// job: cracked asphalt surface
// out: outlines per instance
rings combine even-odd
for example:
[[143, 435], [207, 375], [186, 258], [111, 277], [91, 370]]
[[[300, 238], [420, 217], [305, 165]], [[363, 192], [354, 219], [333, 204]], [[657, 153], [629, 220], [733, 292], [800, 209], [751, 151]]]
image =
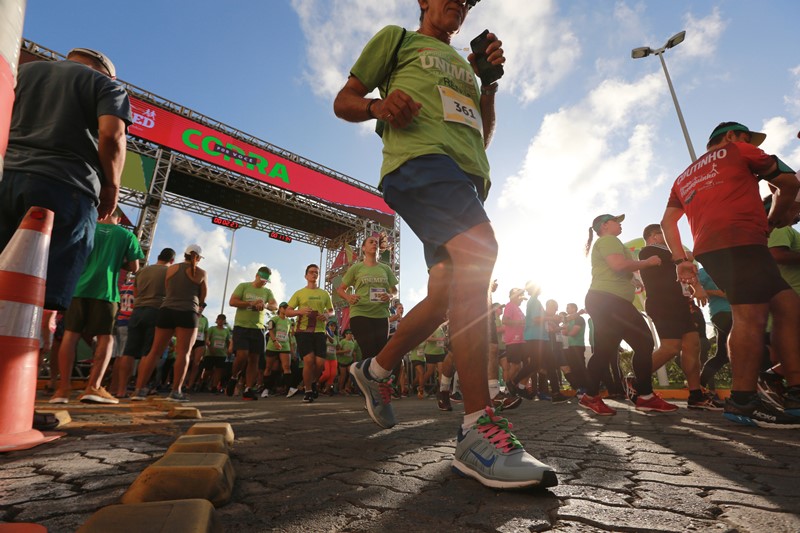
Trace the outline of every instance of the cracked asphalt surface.
[[[551, 489], [519, 492], [491, 490], [453, 473], [450, 467], [459, 417], [459, 403], [451, 413], [438, 411], [435, 401], [410, 398], [394, 402], [400, 424], [384, 431], [369, 420], [360, 397], [324, 397], [312, 404], [280, 397], [248, 402], [211, 394], [195, 394], [188, 406], [200, 408], [204, 422], [231, 422], [237, 439], [230, 454], [238, 476], [230, 503], [217, 509], [226, 531], [251, 532], [493, 531], [508, 532], [546, 531], [569, 532], [629, 531], [800, 532], [800, 435], [799, 431], [747, 428], [728, 423], [721, 414], [690, 411], [684, 408], [673, 414], [646, 414], [635, 411], [630, 404], [612, 403], [620, 412], [615, 417], [594, 417], [572, 402], [556, 405], [544, 402], [526, 402], [518, 409], [506, 413], [527, 450], [556, 469], [560, 485]], [[116, 502], [139, 473], [160, 457], [170, 444], [196, 421], [167, 419], [170, 403], [158, 401], [135, 404], [125, 401], [116, 406], [67, 405], [74, 422], [62, 428], [69, 435], [34, 449], [0, 455], [0, 522], [38, 522], [54, 533], [74, 531], [96, 510]], [[43, 396], [36, 408], [48, 409]]]

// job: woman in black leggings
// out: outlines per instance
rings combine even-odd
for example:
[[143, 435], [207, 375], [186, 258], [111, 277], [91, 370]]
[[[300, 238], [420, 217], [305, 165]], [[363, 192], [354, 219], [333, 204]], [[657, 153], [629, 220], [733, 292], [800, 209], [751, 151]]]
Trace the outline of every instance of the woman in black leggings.
[[[660, 264], [660, 257], [651, 257], [644, 261], [633, 260], [629, 249], [617, 238], [621, 234], [624, 215], [615, 216], [604, 213], [594, 219], [586, 247], [586, 255], [591, 249], [592, 280], [586, 299], [586, 308], [594, 324], [594, 352], [587, 364], [588, 377], [587, 392], [580, 401], [580, 405], [600, 415], [615, 415], [616, 411], [604, 403], [599, 394], [600, 383], [610, 364], [617, 362], [619, 345], [623, 340], [633, 348], [633, 368], [636, 379], [636, 409], [646, 411], [674, 411], [677, 407], [664, 401], [653, 393], [651, 380], [654, 343], [652, 334], [641, 314], [632, 304], [638, 281], [634, 279], [633, 272]], [[593, 232], [599, 237], [592, 246]]]
[[[349, 268], [343, 278], [340, 286], [336, 289], [338, 294], [350, 304], [350, 328], [361, 350], [363, 358], [375, 357], [385, 345], [388, 339], [389, 325], [389, 305], [397, 291], [398, 280], [389, 266], [378, 261], [380, 251], [387, 246], [385, 235], [366, 237], [361, 246], [363, 260], [355, 263]], [[347, 292], [350, 287], [354, 287], [354, 295]]]

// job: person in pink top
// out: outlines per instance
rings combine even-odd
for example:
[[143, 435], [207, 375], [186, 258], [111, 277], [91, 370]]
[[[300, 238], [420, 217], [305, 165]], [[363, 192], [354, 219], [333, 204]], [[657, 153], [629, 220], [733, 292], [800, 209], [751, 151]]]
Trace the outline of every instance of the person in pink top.
[[520, 307], [522, 302], [527, 299], [524, 290], [519, 288], [512, 288], [509, 293], [509, 301], [505, 307], [502, 322], [504, 330], [504, 338], [506, 345], [506, 358], [511, 368], [510, 375], [504, 377], [507, 384], [512, 383], [516, 377], [525, 366], [531, 364], [527, 359], [527, 354], [525, 348], [524, 330], [525, 324], [525, 316]]

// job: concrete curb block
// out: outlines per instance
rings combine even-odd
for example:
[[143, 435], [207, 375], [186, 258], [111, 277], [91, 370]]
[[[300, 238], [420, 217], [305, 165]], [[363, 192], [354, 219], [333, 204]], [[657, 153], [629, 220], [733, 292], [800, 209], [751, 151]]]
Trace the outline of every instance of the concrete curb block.
[[173, 453], [164, 456], [142, 472], [121, 498], [123, 504], [199, 498], [206, 499], [216, 506], [225, 505], [230, 499], [235, 479], [235, 472], [227, 454], [215, 453]]
[[222, 533], [223, 529], [218, 515], [214, 507], [209, 501], [202, 499], [179, 500], [115, 505], [104, 507], [92, 515], [77, 532], [80, 533], [138, 533], [150, 531], [190, 531], [194, 533]]
[[228, 447], [222, 434], [209, 434], [207, 435], [185, 435], [178, 438], [170, 447], [166, 452], [165, 455], [173, 453], [228, 453]]
[[196, 435], [219, 434], [223, 435], [226, 443], [230, 446], [232, 446], [234, 441], [234, 434], [231, 425], [228, 423], [197, 423], [187, 430], [186, 435]]

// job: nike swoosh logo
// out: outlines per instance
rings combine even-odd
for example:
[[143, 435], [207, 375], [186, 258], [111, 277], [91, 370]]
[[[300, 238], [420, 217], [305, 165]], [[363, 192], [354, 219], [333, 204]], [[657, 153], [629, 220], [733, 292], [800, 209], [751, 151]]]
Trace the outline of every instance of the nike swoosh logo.
[[488, 468], [492, 467], [495, 462], [497, 457], [492, 455], [491, 459], [487, 459], [482, 456], [473, 450], [469, 450], [484, 466]]

